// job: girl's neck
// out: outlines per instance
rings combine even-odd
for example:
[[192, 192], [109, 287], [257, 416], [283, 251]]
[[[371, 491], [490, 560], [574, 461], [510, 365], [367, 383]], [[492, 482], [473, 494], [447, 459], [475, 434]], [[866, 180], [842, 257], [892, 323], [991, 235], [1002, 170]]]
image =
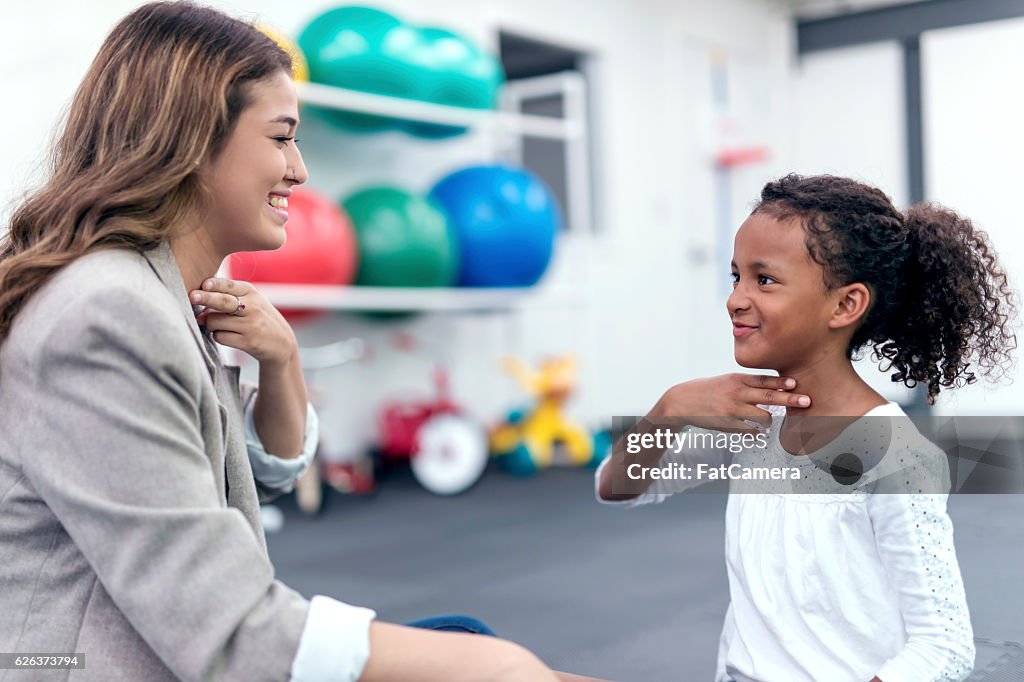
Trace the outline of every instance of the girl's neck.
[[868, 385], [857, 373], [850, 362], [844, 358], [840, 363], [829, 363], [825, 361], [779, 373], [781, 376], [792, 377], [797, 381], [794, 392], [808, 395], [811, 399], [811, 406], [807, 408], [787, 408], [787, 413], [796, 416], [846, 416], [857, 417], [863, 415], [872, 409], [888, 402], [884, 397]]

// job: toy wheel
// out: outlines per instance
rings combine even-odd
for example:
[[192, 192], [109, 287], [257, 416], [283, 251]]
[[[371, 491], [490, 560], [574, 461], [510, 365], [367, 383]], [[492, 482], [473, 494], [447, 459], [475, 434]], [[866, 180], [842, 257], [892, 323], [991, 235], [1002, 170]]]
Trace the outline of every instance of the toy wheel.
[[486, 467], [488, 459], [487, 439], [483, 429], [470, 420], [454, 415], [441, 415], [429, 419], [417, 432], [416, 449], [411, 458], [411, 468], [416, 479], [426, 490], [439, 495], [453, 495], [466, 491], [480, 479]]

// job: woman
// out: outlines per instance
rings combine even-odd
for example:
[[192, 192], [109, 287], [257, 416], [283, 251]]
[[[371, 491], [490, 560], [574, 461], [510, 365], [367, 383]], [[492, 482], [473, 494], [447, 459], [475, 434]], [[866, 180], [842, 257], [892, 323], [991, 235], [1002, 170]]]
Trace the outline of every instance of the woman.
[[[320, 596], [309, 601], [274, 579], [258, 517], [258, 502], [287, 488], [315, 449], [315, 422], [307, 407], [295, 337], [280, 315], [252, 286], [212, 276], [230, 252], [279, 248], [285, 241], [287, 195], [308, 176], [293, 138], [299, 111], [288, 55], [250, 25], [191, 3], [152, 3], [130, 13], [109, 34], [76, 94], [53, 154], [50, 180], [18, 208], [0, 248], [0, 472], [1, 650], [12, 652], [83, 652], [87, 665], [73, 679], [158, 680], [559, 680], [526, 649], [493, 637], [416, 629], [376, 622], [372, 611]], [[259, 361], [260, 390], [240, 392], [236, 373], [221, 365], [213, 341], [248, 352]], [[31, 679], [66, 679], [67, 672], [32, 670]], [[246, 453], [242, 403], [252, 425]]]

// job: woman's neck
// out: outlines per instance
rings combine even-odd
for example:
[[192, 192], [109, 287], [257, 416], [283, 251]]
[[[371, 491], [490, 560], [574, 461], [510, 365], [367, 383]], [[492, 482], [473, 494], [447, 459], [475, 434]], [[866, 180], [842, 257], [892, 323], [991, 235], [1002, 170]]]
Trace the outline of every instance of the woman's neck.
[[203, 282], [216, 274], [224, 258], [215, 247], [204, 230], [198, 229], [170, 240], [170, 245], [184, 282], [187, 293], [200, 288]]

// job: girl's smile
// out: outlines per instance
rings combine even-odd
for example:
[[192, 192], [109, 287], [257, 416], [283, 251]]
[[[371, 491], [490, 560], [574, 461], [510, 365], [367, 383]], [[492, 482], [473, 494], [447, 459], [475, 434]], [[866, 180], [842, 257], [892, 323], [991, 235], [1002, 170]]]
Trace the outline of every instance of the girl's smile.
[[734, 322], [733, 332], [733, 336], [738, 339], [743, 339], [755, 331], [758, 327], [741, 324], [737, 322]]

